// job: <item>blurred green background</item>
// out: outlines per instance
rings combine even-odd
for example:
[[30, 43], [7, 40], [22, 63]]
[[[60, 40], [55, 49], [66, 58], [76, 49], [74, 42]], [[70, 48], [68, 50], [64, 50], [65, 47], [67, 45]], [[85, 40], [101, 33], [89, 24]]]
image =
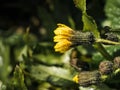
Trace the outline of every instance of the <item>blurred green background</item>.
[[[54, 48], [55, 43], [53, 43], [54, 30], [57, 26], [57, 23], [62, 23], [67, 25], [76, 30], [80, 30], [83, 28], [83, 24], [81, 18], [81, 11], [74, 6], [73, 0], [0, 0], [0, 90], [79, 90], [78, 85], [76, 84], [72, 81], [72, 77], [77, 73], [69, 64], [69, 52], [64, 54], [60, 54], [55, 52], [53, 46]], [[120, 1], [118, 0], [87, 0], [87, 13], [94, 18], [98, 26], [98, 28], [101, 28], [106, 25], [109, 25], [114, 28], [119, 28], [119, 24], [118, 22], [120, 19], [118, 16], [120, 15], [119, 9], [120, 5]], [[91, 59], [96, 60], [96, 63], [92, 63], [94, 64], [98, 63], [105, 58], [102, 57], [102, 56], [91, 47], [83, 47], [81, 46], [77, 49], [79, 49], [81, 53], [85, 53], [92, 55]], [[112, 53], [110, 54], [114, 54], [118, 55], [117, 51], [118, 51], [120, 47], [119, 46], [115, 49], [112, 47], [106, 47], [109, 49], [106, 49]], [[93, 50], [91, 54], [91, 49]], [[118, 17], [117, 19], [114, 17]]]

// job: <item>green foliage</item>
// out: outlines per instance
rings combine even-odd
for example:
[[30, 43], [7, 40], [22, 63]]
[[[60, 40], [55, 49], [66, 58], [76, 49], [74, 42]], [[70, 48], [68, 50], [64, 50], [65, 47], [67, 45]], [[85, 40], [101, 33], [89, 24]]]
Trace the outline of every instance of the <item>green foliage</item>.
[[13, 87], [11, 88], [15, 88], [12, 90], [27, 90], [27, 88], [24, 83], [24, 75], [22, 69], [18, 66], [15, 67], [15, 68], [13, 80]]
[[82, 18], [84, 24], [83, 31], [92, 31], [94, 34], [96, 38], [100, 38], [100, 35], [98, 31], [97, 26], [93, 18], [87, 15], [88, 14], [84, 14], [83, 13]]
[[11, 71], [11, 70], [10, 67], [11, 69], [10, 62], [10, 55], [9, 50], [10, 52], [10, 47], [8, 45], [4, 45], [2, 40], [0, 40], [0, 72], [2, 72], [0, 75], [0, 79], [4, 82], [7, 80], [8, 76]]
[[[103, 17], [101, 17], [103, 11], [105, 10], [105, 14], [108, 18], [104, 17], [104, 20], [110, 22], [110, 26], [113, 30], [109, 32], [117, 32], [118, 37], [120, 37], [120, 34], [118, 34], [120, 28], [119, 23], [120, 17], [119, 19], [120, 13], [120, 0], [105, 0], [107, 1], [102, 0], [98, 1], [94, 0], [93, 1], [79, 0], [69, 0], [71, 1], [63, 0], [37, 0], [33, 2], [28, 0], [23, 2], [27, 3], [24, 5], [22, 0], [17, 0], [20, 2], [13, 2], [9, 3], [8, 1], [4, 2], [8, 4], [1, 5], [2, 8], [6, 7], [7, 8], [13, 8], [18, 9], [15, 11], [23, 11], [17, 14], [19, 14], [24, 16], [29, 14], [29, 20], [25, 21], [20, 18], [13, 23], [14, 20], [10, 17], [6, 18], [2, 21], [1, 15], [0, 20], [2, 24], [0, 22], [0, 90], [91, 90], [89, 89], [96, 90], [111, 90], [115, 89], [115, 90], [119, 89], [120, 80], [119, 79], [120, 72], [119, 67], [116, 71], [115, 69], [112, 74], [106, 76], [102, 82], [98, 85], [92, 85], [85, 87], [77, 84], [72, 80], [75, 75], [81, 73], [70, 66], [72, 60], [79, 60], [83, 65], [81, 66], [89, 65], [89, 70], [98, 70], [99, 63], [104, 60], [110, 60], [113, 62], [114, 57], [120, 56], [120, 45], [104, 45], [100, 42], [96, 42], [92, 45], [84, 46], [77, 47], [79, 53], [77, 53], [77, 57], [73, 58], [71, 56], [72, 49], [63, 54], [57, 53], [54, 50], [53, 35], [54, 37], [53, 31], [55, 28], [57, 23], [63, 23], [69, 26], [74, 29], [79, 29], [79, 30], [83, 28], [83, 32], [92, 32], [96, 41], [98, 39], [102, 39], [100, 30], [102, 26], [103, 21]], [[101, 12], [97, 11], [98, 8], [93, 7], [99, 4]], [[16, 25], [16, 22], [23, 24]], [[77, 62], [72, 62], [73, 65]], [[104, 9], [102, 4], [105, 5]], [[22, 19], [28, 18], [28, 16]], [[95, 19], [94, 21], [93, 16]], [[84, 63], [81, 62], [84, 61]]]
[[[118, 45], [119, 46], [115, 45], [117, 46], [111, 46], [107, 45], [109, 46], [105, 46], [105, 51], [106, 49], [108, 53], [109, 52], [111, 56], [115, 57], [118, 56], [119, 56], [119, 54], [120, 46]], [[99, 64], [103, 59], [104, 61], [104, 57], [98, 52], [95, 52], [92, 57], [94, 63], [96, 64], [98, 63]], [[98, 66], [99, 65], [97, 65], [97, 66]]]
[[118, 0], [106, 0], [105, 11], [106, 16], [108, 17], [108, 21], [110, 21], [110, 26], [114, 29], [112, 30], [119, 29], [120, 28], [119, 24], [120, 24], [119, 20], [120, 22], [120, 16], [119, 18], [120, 14], [120, 1]]
[[71, 75], [69, 68], [67, 71], [67, 69], [59, 68], [61, 67], [49, 66], [50, 67], [43, 65], [34, 65], [36, 66], [32, 66], [30, 70], [31, 74], [31, 76], [37, 80], [42, 81], [47, 81], [51, 83], [56, 86], [67, 87], [71, 87], [72, 89], [72, 85], [74, 88], [75, 84], [72, 80], [72, 75], [71, 77], [72, 73]]
[[77, 7], [82, 11], [82, 15], [83, 27], [83, 31], [89, 31], [93, 32], [96, 38], [100, 38], [99, 32], [98, 31], [97, 26], [95, 22], [95, 21], [91, 16], [87, 15], [86, 8], [86, 0], [74, 0], [74, 2], [76, 6]]
[[86, 13], [86, 0], [73, 0], [77, 8], [78, 8], [83, 12], [81, 13]]

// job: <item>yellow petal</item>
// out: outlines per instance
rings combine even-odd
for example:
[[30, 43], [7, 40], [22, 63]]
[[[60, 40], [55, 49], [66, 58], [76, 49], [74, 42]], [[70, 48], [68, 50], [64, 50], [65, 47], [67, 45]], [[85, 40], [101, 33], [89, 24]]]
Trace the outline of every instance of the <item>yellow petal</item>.
[[69, 36], [59, 35], [55, 36], [54, 37], [54, 42], [59, 42], [64, 39], [69, 39]]
[[71, 28], [64, 24], [58, 23], [58, 25], [57, 23], [58, 27], [65, 27], [69, 29], [71, 29]]
[[72, 45], [72, 42], [69, 41], [65, 39], [62, 40], [55, 45], [55, 47], [54, 47], [56, 52], [60, 52], [63, 53], [68, 50], [69, 50], [71, 45]]
[[76, 75], [73, 77], [73, 81], [77, 83], [79, 83], [79, 80], [78, 75]]
[[58, 35], [64, 35], [69, 36], [75, 32], [70, 28], [67, 26], [63, 24], [57, 24], [58, 26], [54, 31], [55, 34]]

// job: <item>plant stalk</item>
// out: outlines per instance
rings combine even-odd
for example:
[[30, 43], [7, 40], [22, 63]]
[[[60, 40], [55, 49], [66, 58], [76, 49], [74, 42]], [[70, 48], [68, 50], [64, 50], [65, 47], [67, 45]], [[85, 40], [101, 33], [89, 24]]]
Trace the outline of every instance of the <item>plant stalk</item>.
[[113, 60], [113, 58], [105, 49], [102, 45], [101, 43], [95, 43], [94, 45], [94, 49], [95, 47], [104, 57], [105, 58], [108, 60], [111, 60], [109, 61]]
[[96, 39], [95, 42], [99, 43], [103, 43], [115, 45], [120, 45], [120, 42], [116, 42], [108, 40], [102, 39]]

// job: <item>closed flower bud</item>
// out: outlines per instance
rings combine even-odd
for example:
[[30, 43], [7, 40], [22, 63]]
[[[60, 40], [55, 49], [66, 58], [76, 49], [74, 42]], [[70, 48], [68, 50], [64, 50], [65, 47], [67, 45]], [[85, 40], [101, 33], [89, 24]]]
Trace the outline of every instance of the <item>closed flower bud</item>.
[[120, 68], [120, 55], [119, 57], [115, 57], [113, 61], [114, 61], [114, 68], [116, 69]]
[[[102, 29], [104, 30], [101, 30], [101, 37], [108, 40], [112, 41], [117, 42], [119, 41], [118, 36], [114, 33], [110, 32], [112, 31], [112, 28], [108, 26], [106, 26]], [[105, 42], [105, 44], [106, 44], [106, 43]]]
[[97, 71], [82, 71], [84, 72], [80, 72], [78, 76], [78, 83], [82, 86], [86, 86], [100, 83], [100, 73]]
[[105, 39], [112, 41], [117, 42], [119, 41], [117, 35], [113, 33], [109, 33], [111, 32], [105, 34]]
[[110, 61], [102, 61], [99, 65], [99, 69], [100, 73], [104, 75], [111, 74], [113, 70], [113, 63]]

